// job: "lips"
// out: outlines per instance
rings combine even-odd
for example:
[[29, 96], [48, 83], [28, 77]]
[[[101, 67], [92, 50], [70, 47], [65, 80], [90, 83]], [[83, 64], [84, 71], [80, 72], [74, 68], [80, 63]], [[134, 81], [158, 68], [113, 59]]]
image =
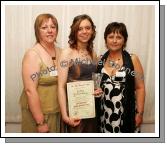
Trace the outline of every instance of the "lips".
[[47, 37], [53, 37], [53, 35], [47, 35]]
[[118, 47], [120, 45], [110, 45], [113, 47]]
[[88, 39], [90, 37], [88, 36], [80, 36], [80, 38], [84, 39]]
[[54, 37], [54, 35], [49, 35], [45, 37], [48, 39], [53, 39]]

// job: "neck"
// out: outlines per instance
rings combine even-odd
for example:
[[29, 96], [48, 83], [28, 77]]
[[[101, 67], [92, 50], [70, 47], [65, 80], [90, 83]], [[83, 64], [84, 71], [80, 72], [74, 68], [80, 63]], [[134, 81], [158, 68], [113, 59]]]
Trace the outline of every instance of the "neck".
[[54, 43], [50, 43], [49, 45], [49, 43], [39, 42], [39, 43], [44, 49], [51, 50], [55, 48], [55, 47]]
[[77, 50], [86, 50], [87, 46], [87, 43], [82, 43], [78, 42], [77, 45]]
[[52, 59], [53, 60], [57, 59], [56, 58], [56, 52], [54, 44], [47, 44], [47, 45], [44, 43], [41, 42], [39, 43], [41, 46], [45, 51], [45, 52], [49, 53], [48, 54]]
[[116, 59], [120, 59], [122, 56], [122, 50], [116, 51], [111, 51], [110, 49], [109, 57], [115, 60]]

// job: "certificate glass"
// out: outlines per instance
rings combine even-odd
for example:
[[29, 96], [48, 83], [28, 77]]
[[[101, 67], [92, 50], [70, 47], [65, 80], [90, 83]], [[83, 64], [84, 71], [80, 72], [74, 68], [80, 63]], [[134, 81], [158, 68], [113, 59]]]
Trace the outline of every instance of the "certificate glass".
[[82, 119], [89, 118], [94, 118], [95, 116], [95, 102], [93, 92], [94, 94], [94, 83], [91, 79], [91, 81], [80, 81], [67, 83], [67, 87], [68, 103], [69, 113], [69, 117], [74, 118], [78, 118]]

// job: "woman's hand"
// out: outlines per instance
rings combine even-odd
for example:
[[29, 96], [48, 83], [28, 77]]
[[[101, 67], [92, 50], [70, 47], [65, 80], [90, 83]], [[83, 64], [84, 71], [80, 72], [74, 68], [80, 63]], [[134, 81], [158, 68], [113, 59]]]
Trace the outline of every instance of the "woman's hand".
[[73, 127], [75, 127], [79, 125], [81, 120], [82, 119], [76, 118], [69, 118], [65, 119], [65, 122], [69, 125]]
[[39, 125], [37, 127], [37, 131], [40, 133], [48, 133], [49, 132], [49, 128], [47, 123], [43, 123], [45, 124]]
[[69, 118], [69, 120], [68, 124], [73, 127], [75, 127], [79, 125], [81, 120], [76, 118]]
[[135, 117], [136, 127], [140, 127], [140, 126], [143, 121], [143, 115], [141, 115], [137, 113]]
[[102, 89], [100, 88], [99, 88], [95, 90], [93, 95], [97, 98], [101, 97], [101, 96], [103, 93]]

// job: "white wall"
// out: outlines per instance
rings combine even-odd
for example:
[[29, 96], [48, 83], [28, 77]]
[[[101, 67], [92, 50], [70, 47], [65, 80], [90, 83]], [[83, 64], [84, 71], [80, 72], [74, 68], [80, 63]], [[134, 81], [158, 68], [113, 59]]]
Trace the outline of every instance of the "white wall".
[[50, 5], [32, 6], [34, 5], [20, 6], [14, 5], [12, 6], [5, 6], [5, 74], [5, 78], [6, 82], [5, 87], [5, 102], [6, 122], [20, 122], [20, 110], [18, 102], [23, 87], [21, 75], [21, 64], [23, 56], [26, 50], [34, 45], [35, 41], [33, 26], [36, 17], [41, 13], [50, 13], [56, 16], [59, 24], [58, 45], [62, 48], [68, 47], [68, 37], [70, 28], [73, 18], [77, 15], [84, 13], [90, 15], [94, 22], [96, 26], [97, 35], [94, 42], [96, 51], [98, 55], [102, 54], [106, 51], [103, 36], [104, 30], [108, 23], [115, 21], [122, 22], [126, 24], [129, 35], [127, 46], [127, 50], [138, 55], [144, 68], [146, 88], [146, 97], [144, 118], [144, 122], [148, 123], [154, 122], [155, 102], [155, 83], [154, 76], [155, 78], [154, 70], [155, 62], [154, 58], [155, 44], [155, 11], [154, 6], [149, 5], [145, 6], [139, 6], [127, 5], [123, 6], [109, 5], [98, 5], [100, 6], [84, 5]]

